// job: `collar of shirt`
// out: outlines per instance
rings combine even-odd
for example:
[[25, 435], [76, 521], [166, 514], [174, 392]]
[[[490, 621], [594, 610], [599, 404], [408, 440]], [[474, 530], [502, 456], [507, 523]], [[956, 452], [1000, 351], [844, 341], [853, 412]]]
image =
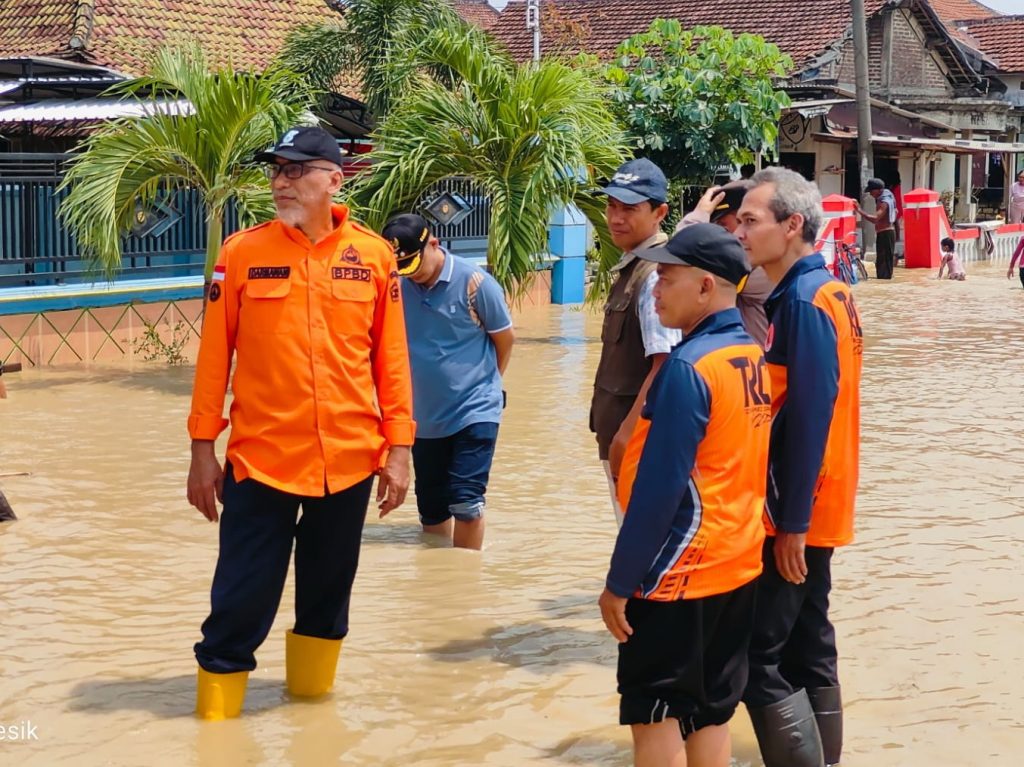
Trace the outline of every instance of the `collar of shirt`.
[[770, 310], [771, 306], [782, 296], [788, 287], [793, 282], [801, 275], [817, 269], [825, 269], [825, 263], [824, 258], [820, 252], [816, 252], [798, 260], [786, 273], [765, 302], [766, 311]]
[[428, 293], [441, 283], [447, 284], [451, 281], [455, 266], [455, 258], [447, 251], [443, 247], [439, 248], [444, 256], [445, 260], [439, 275], [435, 282], [429, 286], [417, 283], [411, 280], [407, 280], [408, 284], [420, 293]]
[[706, 317], [689, 333], [685, 334], [680, 346], [683, 346], [702, 336], [730, 330], [743, 330], [742, 319], [738, 308], [729, 308], [715, 313]]
[[304, 247], [312, 246], [316, 248], [333, 247], [340, 238], [349, 216], [349, 210], [346, 206], [332, 203], [331, 210], [333, 229], [325, 238], [314, 244], [309, 239], [304, 232], [285, 223], [280, 219], [276, 219], [288, 237], [298, 244]]
[[661, 245], [668, 241], [668, 235], [659, 230], [659, 231], [642, 242], [632, 250], [624, 253], [620, 259], [612, 269], [611, 272], [617, 272], [622, 270], [637, 258], [636, 252]]

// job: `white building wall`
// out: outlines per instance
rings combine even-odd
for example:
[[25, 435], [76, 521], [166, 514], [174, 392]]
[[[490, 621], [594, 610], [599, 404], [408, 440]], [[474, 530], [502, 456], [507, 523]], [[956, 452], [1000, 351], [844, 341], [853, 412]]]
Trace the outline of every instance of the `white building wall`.
[[815, 178], [823, 197], [833, 194], [843, 194], [844, 188], [844, 161], [842, 145], [824, 142], [811, 141], [809, 147], [800, 151], [817, 151]]

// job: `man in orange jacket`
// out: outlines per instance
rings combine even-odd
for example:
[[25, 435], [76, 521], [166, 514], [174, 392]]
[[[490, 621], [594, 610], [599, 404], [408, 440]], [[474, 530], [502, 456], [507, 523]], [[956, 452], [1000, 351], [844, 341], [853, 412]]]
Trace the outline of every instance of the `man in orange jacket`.
[[[332, 688], [341, 641], [348, 631], [348, 607], [374, 473], [380, 473], [377, 494], [381, 517], [403, 503], [409, 483], [410, 448], [414, 440], [411, 383], [401, 296], [393, 250], [381, 237], [351, 220], [347, 207], [331, 204], [343, 181], [340, 150], [332, 137], [320, 128], [290, 129], [273, 149], [256, 157], [267, 164], [278, 218], [227, 238], [215, 269], [207, 304], [188, 427], [193, 445], [187, 499], [209, 520], [218, 521], [217, 500], [222, 502], [219, 557], [212, 587], [212, 608], [195, 649], [199, 670], [196, 713], [202, 718], [219, 719], [239, 715], [248, 674], [256, 665], [254, 652], [270, 633], [295, 544], [295, 625], [286, 635], [287, 688], [295, 696], [316, 696]], [[234, 357], [227, 461], [222, 469], [213, 442], [228, 423], [222, 411]]]

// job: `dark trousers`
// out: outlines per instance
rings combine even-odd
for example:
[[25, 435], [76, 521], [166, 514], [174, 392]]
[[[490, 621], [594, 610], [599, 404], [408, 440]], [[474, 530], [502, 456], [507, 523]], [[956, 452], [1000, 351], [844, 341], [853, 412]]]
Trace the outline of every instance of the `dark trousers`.
[[895, 254], [896, 235], [894, 230], [887, 230], [876, 233], [876, 258], [875, 262], [876, 276], [879, 279], [892, 279]]
[[1022, 266], [1019, 270], [1018, 275], [1023, 289], [1024, 287], [1024, 266]]
[[452, 517], [459, 521], [468, 522], [483, 516], [486, 491], [493, 459], [499, 427], [497, 423], [482, 422], [469, 425], [453, 435], [441, 438], [416, 438], [412, 450], [415, 473], [415, 490], [421, 523], [430, 526], [442, 524]]
[[253, 670], [256, 666], [255, 651], [267, 637], [278, 609], [295, 543], [295, 633], [320, 638], [340, 639], [347, 634], [350, 594], [358, 564], [361, 536], [372, 485], [372, 476], [347, 489], [324, 497], [304, 497], [282, 492], [249, 478], [237, 483], [228, 464], [223, 491], [223, 509], [220, 520], [220, 550], [211, 592], [211, 613], [202, 626], [203, 640], [194, 646], [198, 664], [214, 674]]
[[763, 551], [764, 571], [758, 581], [754, 628], [749, 651], [749, 676], [743, 699], [749, 708], [760, 708], [783, 700], [801, 688], [811, 689], [838, 686], [837, 654], [834, 628], [828, 617], [831, 583], [830, 564], [833, 548], [807, 547], [805, 553], [808, 574], [803, 584], [797, 585], [785, 581], [778, 573], [774, 555], [774, 536], [768, 536]]

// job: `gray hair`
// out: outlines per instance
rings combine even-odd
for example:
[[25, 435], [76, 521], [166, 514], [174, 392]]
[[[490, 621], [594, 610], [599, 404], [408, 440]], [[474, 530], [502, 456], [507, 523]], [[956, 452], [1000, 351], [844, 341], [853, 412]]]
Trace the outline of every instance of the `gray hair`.
[[797, 172], [779, 167], [770, 167], [757, 172], [751, 179], [755, 187], [767, 184], [775, 185], [774, 193], [768, 205], [778, 223], [795, 214], [800, 214], [803, 219], [802, 237], [805, 242], [814, 245], [823, 219], [823, 213], [821, 193], [815, 184], [807, 180]]

